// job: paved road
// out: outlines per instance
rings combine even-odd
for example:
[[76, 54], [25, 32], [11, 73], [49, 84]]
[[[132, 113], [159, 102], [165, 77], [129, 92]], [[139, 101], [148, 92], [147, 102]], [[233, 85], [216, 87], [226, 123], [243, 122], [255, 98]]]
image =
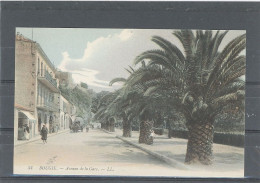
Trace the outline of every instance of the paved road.
[[174, 169], [166, 164], [156, 159], [142, 151], [131, 146], [114, 137], [115, 136], [99, 130], [91, 130], [87, 134], [86, 132], [72, 133], [63, 133], [49, 138], [47, 144], [43, 144], [42, 141], [37, 141], [27, 144], [21, 146], [15, 147], [14, 158], [14, 173], [21, 174], [19, 173], [36, 174], [71, 175], [133, 175], [140, 176], [151, 175], [156, 176], [165, 175], [169, 175]]

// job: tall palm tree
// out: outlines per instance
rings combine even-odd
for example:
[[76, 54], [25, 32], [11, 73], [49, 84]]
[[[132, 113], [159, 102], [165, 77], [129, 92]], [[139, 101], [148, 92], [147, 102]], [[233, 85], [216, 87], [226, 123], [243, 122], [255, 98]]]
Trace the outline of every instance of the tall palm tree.
[[[111, 115], [117, 116], [118, 118], [122, 119], [123, 133], [123, 137], [131, 137], [132, 135], [132, 124], [130, 118], [129, 120], [126, 111], [126, 109], [129, 105], [129, 100], [125, 97], [123, 97], [123, 88], [119, 90], [118, 89], [118, 94], [114, 101], [110, 104], [108, 108]], [[112, 80], [111, 80], [109, 84], [111, 87], [114, 83], [119, 82], [123, 82], [125, 85], [126, 79], [124, 78], [116, 78]]]
[[145, 61], [147, 61], [147, 67], [141, 74], [130, 82], [131, 86], [142, 84], [149, 85], [144, 94], [155, 98], [159, 98], [164, 101], [171, 104], [173, 109], [181, 111], [186, 119], [186, 123], [189, 133], [185, 163], [191, 163], [199, 162], [203, 164], [212, 164], [212, 149], [214, 130], [214, 117], [223, 111], [235, 106], [242, 109], [245, 92], [244, 89], [244, 82], [241, 78], [245, 73], [245, 56], [240, 53], [245, 49], [246, 41], [246, 35], [239, 36], [225, 45], [224, 49], [219, 49], [221, 43], [227, 32], [217, 32], [197, 30], [195, 34], [190, 30], [180, 30], [173, 33], [179, 40], [183, 47], [184, 53], [175, 45], [161, 37], [155, 36], [152, 39], [161, 49], [147, 51], [139, 55], [135, 60], [135, 64]]
[[110, 86], [117, 82], [123, 82], [124, 84], [115, 100], [111, 104], [109, 107], [111, 115], [116, 115], [123, 119], [123, 137], [131, 137], [132, 125], [133, 120], [141, 121], [140, 124], [140, 128], [139, 143], [153, 144], [153, 140], [151, 137], [151, 133], [153, 125], [153, 122], [150, 114], [148, 114], [150, 109], [148, 109], [152, 103], [148, 97], [143, 97], [143, 93], [145, 90], [145, 86], [141, 85], [135, 84], [135, 86], [131, 86], [132, 79], [136, 78], [132, 76], [136, 76], [143, 71], [142, 70], [145, 66], [143, 62], [143, 67], [138, 69], [139, 70], [135, 70], [129, 65], [129, 69], [125, 69], [131, 74], [127, 79], [123, 78], [116, 78], [111, 81]]
[[[122, 88], [117, 91], [120, 91], [118, 95], [113, 102], [109, 105], [108, 109], [109, 109], [111, 115], [116, 115], [123, 119], [123, 136], [127, 137], [131, 136], [131, 129], [132, 121], [136, 120], [140, 121], [140, 128], [139, 143], [153, 144], [153, 138], [152, 140], [151, 135], [153, 124], [153, 117], [154, 115], [150, 112], [154, 109], [155, 100], [148, 96], [143, 96], [144, 91], [147, 89], [148, 85], [147, 86], [143, 84], [139, 83], [139, 84], [135, 82], [137, 77], [138, 79], [140, 74], [142, 75], [143, 71], [146, 69], [144, 61], [142, 67], [136, 70], [131, 67], [126, 70], [131, 74], [127, 79], [123, 78], [116, 78], [111, 81], [110, 84], [111, 85], [116, 82], [123, 82], [124, 84]], [[133, 85], [130, 83], [136, 83]]]
[[[130, 75], [125, 82], [124, 90], [124, 94], [129, 101], [129, 105], [127, 108], [127, 113], [129, 116], [129, 118], [139, 118], [140, 130], [139, 143], [151, 144], [153, 143], [153, 139], [151, 135], [154, 122], [158, 116], [158, 112], [160, 114], [165, 111], [168, 106], [166, 102], [166, 105], [163, 100], [157, 95], [149, 95], [150, 92], [154, 91], [153, 82], [149, 82], [148, 79], [155, 78], [162, 73], [157, 71], [161, 69], [157, 66], [153, 66], [147, 67], [145, 63], [146, 62], [142, 62], [142, 66], [133, 72]], [[152, 72], [153, 70], [158, 72]]]

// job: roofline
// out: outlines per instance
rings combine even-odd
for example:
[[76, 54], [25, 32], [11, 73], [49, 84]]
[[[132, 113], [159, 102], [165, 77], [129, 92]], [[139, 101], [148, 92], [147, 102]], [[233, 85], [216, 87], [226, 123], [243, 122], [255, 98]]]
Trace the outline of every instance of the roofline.
[[55, 73], [57, 70], [54, 65], [53, 65], [48, 57], [41, 47], [40, 44], [35, 41], [32, 40], [21, 34], [19, 35], [26, 39], [22, 39], [16, 41], [30, 42], [35, 44], [37, 49], [42, 56], [46, 60], [48, 65], [54, 70]]
[[54, 71], [55, 73], [57, 69], [55, 67], [51, 62], [47, 55], [46, 54], [41, 47], [39, 43], [35, 42], [36, 46], [36, 47], [39, 52], [44, 58], [47, 62], [47, 63]]
[[71, 102], [60, 92], [60, 94], [66, 101], [72, 105], [75, 105]]

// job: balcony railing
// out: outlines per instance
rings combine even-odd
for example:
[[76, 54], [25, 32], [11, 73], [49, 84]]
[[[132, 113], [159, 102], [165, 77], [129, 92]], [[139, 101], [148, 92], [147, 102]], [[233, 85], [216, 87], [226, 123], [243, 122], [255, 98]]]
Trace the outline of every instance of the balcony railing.
[[58, 105], [52, 102], [45, 102], [37, 104], [37, 107], [41, 109], [52, 111], [58, 111], [59, 107]]
[[52, 91], [57, 92], [59, 91], [57, 86], [57, 82], [56, 79], [52, 78], [51, 74], [45, 70], [44, 74], [43, 72], [40, 73], [42, 74], [38, 76], [38, 78], [41, 82], [49, 87]]
[[57, 83], [55, 79], [53, 79], [50, 73], [46, 71], [45, 72], [45, 77], [53, 86], [57, 87]]

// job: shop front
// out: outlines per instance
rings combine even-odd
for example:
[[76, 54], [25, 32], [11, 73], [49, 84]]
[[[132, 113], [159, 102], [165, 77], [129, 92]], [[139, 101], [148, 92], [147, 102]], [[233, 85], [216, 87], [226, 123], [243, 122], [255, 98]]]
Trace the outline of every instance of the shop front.
[[18, 113], [18, 134], [17, 139], [20, 140], [28, 140], [35, 136], [36, 135], [35, 131], [36, 125], [36, 120], [34, 116], [29, 112], [27, 111], [19, 110]]

